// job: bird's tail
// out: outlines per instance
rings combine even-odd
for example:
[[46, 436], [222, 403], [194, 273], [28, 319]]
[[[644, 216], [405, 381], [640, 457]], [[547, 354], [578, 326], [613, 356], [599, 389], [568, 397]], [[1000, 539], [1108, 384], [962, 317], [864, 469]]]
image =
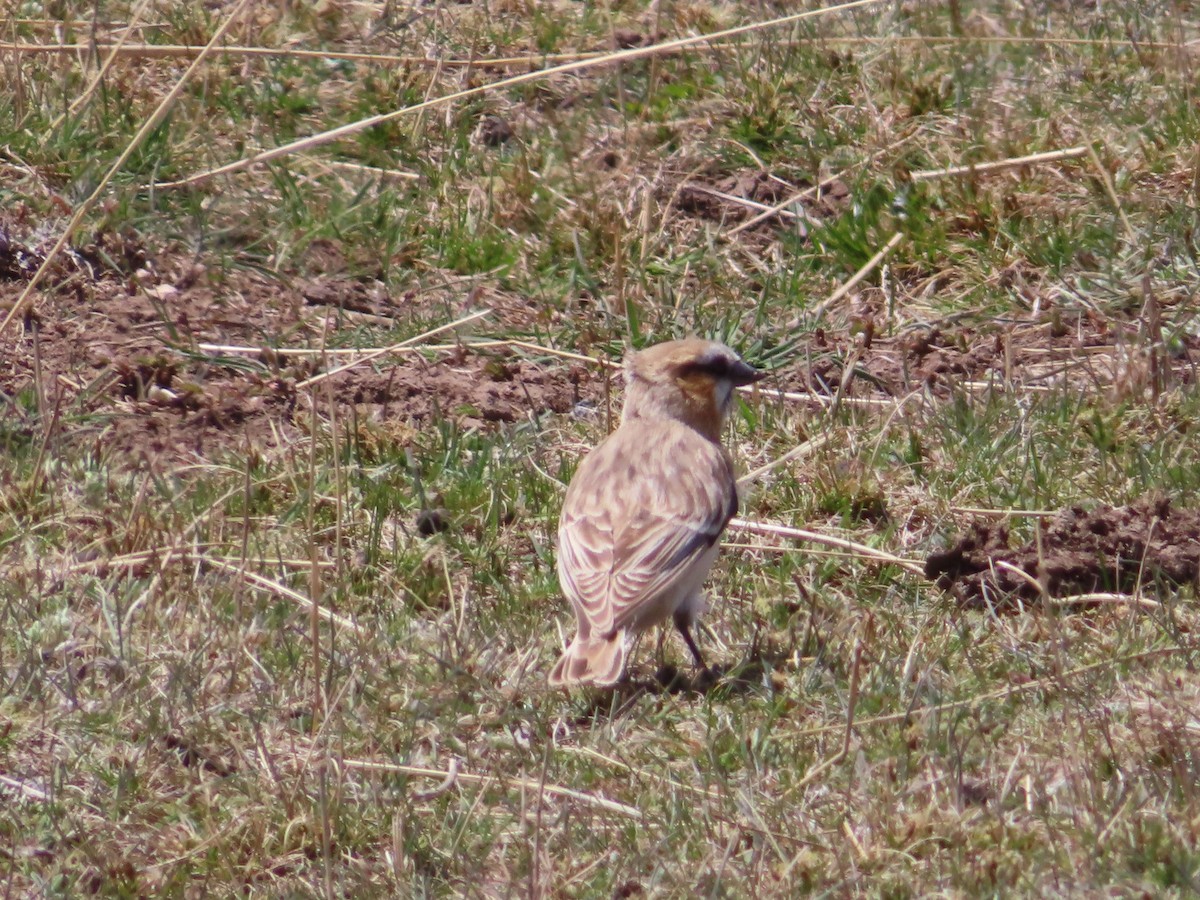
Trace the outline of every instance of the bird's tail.
[[618, 680], [624, 668], [626, 652], [625, 630], [619, 630], [606, 637], [581, 640], [576, 636], [548, 675], [548, 683], [553, 687], [587, 683], [603, 686], [612, 685]]

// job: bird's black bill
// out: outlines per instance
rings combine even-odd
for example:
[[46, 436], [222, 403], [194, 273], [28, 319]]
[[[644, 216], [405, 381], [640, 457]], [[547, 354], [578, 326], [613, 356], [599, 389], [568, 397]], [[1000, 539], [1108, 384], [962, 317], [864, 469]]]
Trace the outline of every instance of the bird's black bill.
[[740, 360], [730, 365], [728, 376], [735, 386], [745, 386], [762, 380], [767, 376], [767, 372], [759, 370]]

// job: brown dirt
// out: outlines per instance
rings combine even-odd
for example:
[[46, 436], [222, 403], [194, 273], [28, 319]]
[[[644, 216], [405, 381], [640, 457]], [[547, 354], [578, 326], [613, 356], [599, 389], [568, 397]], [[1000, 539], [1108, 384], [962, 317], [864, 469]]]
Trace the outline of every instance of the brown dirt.
[[[51, 273], [34, 315], [0, 333], [0, 405], [40, 385], [47, 418], [58, 405], [66, 422], [88, 417], [89, 426], [71, 428], [69, 439], [93, 442], [97, 452], [129, 466], [160, 456], [189, 460], [248, 445], [265, 450], [307, 428], [306, 398], [296, 398], [293, 385], [315, 371], [312, 362], [298, 357], [219, 359], [196, 351], [197, 343], [299, 347], [319, 345], [328, 319], [330, 344], [337, 344], [340, 331], [412, 321], [445, 322], [483, 304], [497, 313], [488, 327], [526, 329], [543, 314], [528, 299], [485, 289], [392, 294], [378, 284], [336, 275], [285, 282], [247, 271], [209, 273], [180, 250], [150, 250], [126, 235], [108, 233], [62, 257]], [[805, 338], [798, 351], [800, 361], [776, 373], [774, 384], [785, 389], [832, 393], [840, 383], [848, 360], [855, 360], [850, 396], [901, 396], [918, 389], [943, 397], [966, 386], [1011, 379], [1025, 385], [1051, 385], [1068, 380], [1111, 385], [1133, 394], [1152, 383], [1156, 370], [1166, 384], [1195, 384], [1200, 338], [1185, 333], [1170, 354], [1146, 355], [1136, 324], [1048, 311], [1044, 321], [1017, 325], [947, 326], [881, 338], [868, 291], [861, 315], [849, 331], [818, 330]], [[364, 366], [334, 378], [334, 400], [359, 418], [420, 426], [439, 414], [467, 427], [498, 427], [532, 413], [562, 412], [599, 389], [583, 366], [541, 366], [522, 360], [444, 354], [433, 363], [413, 356]], [[41, 260], [40, 249], [17, 225], [0, 219], [0, 315], [8, 309]], [[719, 189], [770, 203], [782, 187], [755, 174], [729, 176]], [[683, 191], [676, 202], [727, 203], [706, 193]], [[44, 429], [29, 416], [17, 428], [39, 436]], [[713, 209], [713, 215], [738, 219], [745, 209], [738, 211]], [[320, 270], [339, 272], [332, 258]], [[318, 256], [326, 250], [318, 241], [311, 250]]]
[[1160, 344], [1155, 353], [1144, 349], [1152, 343], [1139, 333], [1137, 324], [1077, 315], [1066, 322], [1053, 314], [1045, 321], [1014, 325], [935, 327], [888, 338], [877, 337], [877, 327], [869, 317], [857, 320], [851, 331], [816, 330], [798, 350], [805, 361], [781, 376], [781, 388], [832, 394], [841, 382], [848, 360], [855, 359], [850, 395], [899, 396], [923, 389], [944, 397], [957, 390], [987, 383], [1050, 387], [1070, 383], [1105, 385], [1132, 397], [1149, 388], [1156, 378], [1162, 387], [1196, 384], [1200, 362], [1200, 337], [1184, 333], [1168, 353]]
[[583, 366], [544, 369], [528, 361], [462, 355], [458, 360], [451, 359], [427, 364], [419, 360], [378, 372], [366, 371], [337, 385], [334, 395], [339, 402], [354, 405], [384, 419], [398, 419], [414, 424], [426, 423], [435, 415], [453, 419], [465, 427], [484, 427], [493, 423], [512, 423], [525, 418], [532, 412], [568, 413], [582, 398], [580, 386], [588, 381], [588, 373]]
[[[665, 185], [676, 209], [687, 215], [711, 221], [733, 224], [761, 214], [761, 209], [729, 199], [738, 197], [766, 206], [772, 206], [813, 186], [803, 179], [794, 185], [790, 185], [756, 168], [721, 176], [695, 176], [677, 186]], [[839, 214], [849, 202], [850, 190], [842, 181], [836, 180], [798, 201], [809, 219], [828, 218]], [[755, 228], [764, 230], [781, 226], [800, 229], [802, 235], [807, 233], [802, 222], [797, 223], [792, 217], [775, 214], [763, 220]]]
[[[258, 347], [319, 347], [328, 320], [328, 343], [335, 346], [342, 331], [355, 332], [364, 326], [391, 327], [394, 322], [447, 322], [483, 304], [497, 311], [489, 326], [503, 328], [528, 318], [530, 305], [517, 298], [443, 291], [392, 296], [380, 285], [338, 277], [282, 282], [251, 272], [210, 273], [180, 253], [150, 251], [119, 235], [106, 235], [95, 244], [65, 256], [39, 297], [33, 314], [11, 324], [0, 337], [0, 409], [21, 412], [17, 397], [42, 395], [43, 420], [29, 413], [12, 427], [36, 440], [57, 407], [62, 421], [72, 423], [57, 438], [86, 443], [121, 467], [139, 466], [152, 459], [191, 460], [251, 447], [263, 451], [309, 430], [309, 392], [297, 396], [294, 385], [317, 370], [310, 357], [228, 354], [220, 358], [199, 350], [198, 343]], [[341, 421], [385, 420], [416, 428], [438, 415], [466, 427], [495, 428], [533, 414], [569, 411], [590, 385], [586, 368], [566, 364], [543, 367], [514, 357], [446, 352], [433, 361], [420, 356], [388, 357], [335, 376], [330, 383]], [[38, 248], [19, 241], [10, 228], [0, 227], [0, 318], [8, 311], [41, 259]], [[328, 416], [327, 393], [318, 392], [318, 416]], [[115, 261], [129, 273], [121, 276], [100, 260]]]
[[996, 564], [1005, 561], [1044, 585], [1049, 596], [1060, 597], [1099, 592], [1127, 592], [1161, 581], [1173, 586], [1200, 584], [1200, 510], [1174, 509], [1166, 499], [1155, 499], [1124, 507], [1099, 506], [1089, 511], [1076, 506], [1063, 510], [1043, 528], [1040, 551], [1036, 540], [1015, 549], [1010, 548], [1008, 529], [1002, 525], [977, 523], [947, 551], [930, 554], [925, 563], [926, 575], [967, 605], [1015, 609], [1017, 600], [1036, 601], [1041, 593], [1023, 577]]

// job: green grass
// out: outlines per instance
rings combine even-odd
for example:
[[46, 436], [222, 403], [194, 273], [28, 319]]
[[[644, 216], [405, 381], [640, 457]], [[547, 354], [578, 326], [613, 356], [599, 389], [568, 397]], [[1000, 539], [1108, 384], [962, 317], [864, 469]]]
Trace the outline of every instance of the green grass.
[[[334, 362], [197, 347], [380, 348], [486, 307], [493, 313], [462, 340], [515, 339], [599, 359], [694, 331], [730, 342], [794, 396], [748, 395], [727, 437], [743, 471], [815, 443], [745, 492], [743, 516], [853, 540], [918, 563], [962, 534], [983, 508], [1020, 543], [1038, 537], [1036, 511], [1165, 495], [1190, 508], [1200, 492], [1194, 287], [1199, 263], [1195, 59], [1174, 45], [1200, 36], [1178, 4], [1052, 5], [1032, 14], [996, 3], [872, 7], [669, 55], [561, 74], [437, 107], [182, 191], [156, 186], [310, 134], [520, 72], [488, 58], [610, 49], [615, 37], [665, 40], [763, 19], [771, 4], [457, 5], [388, 9], [339, 2], [273, 8], [231, 30], [231, 44], [410, 56], [398, 63], [215, 54], [116, 178], [35, 296], [38, 335], [17, 316], [0, 342], [0, 510], [0, 886], [14, 896], [258, 895], [655, 897], [1195, 894], [1200, 888], [1200, 741], [1196, 587], [1145, 582], [1142, 597], [1159, 605], [974, 611], [900, 566], [734, 530], [712, 576], [703, 647], [730, 674], [709, 693], [550, 692], [544, 678], [573, 622], [556, 584], [554, 535], [563, 486], [619, 408], [619, 379], [595, 365], [526, 347], [438, 349], [377, 360], [309, 389], [294, 386]], [[187, 59], [124, 55], [81, 109], [59, 119], [96, 72], [81, 56], [0, 55], [10, 89], [0, 96], [0, 317], [73, 213], [184, 70]], [[780, 219], [735, 236], [741, 205], [682, 196], [684, 185], [789, 194], [836, 177], [837, 187], [803, 201], [806, 233]], [[150, 12], [130, 43], [204, 45], [228, 10], [175, 5]], [[1007, 342], [1028, 355], [922, 381], [912, 349], [935, 332], [947, 357]], [[1112, 182], [1115, 201], [1090, 155], [981, 175], [912, 182], [913, 172], [1091, 145]], [[858, 370], [838, 405], [802, 399], [812, 371], [839, 374], [854, 359]], [[121, 384], [129, 367], [176, 368], [173, 402]], [[815, 309], [899, 231], [905, 237], [884, 263], [819, 318]], [[88, 40], [93, 8], [70, 2], [55, 7], [66, 41]], [[5, 39], [52, 42], [49, 26], [18, 17]], [[476, 133], [483, 116], [505, 119], [513, 137], [494, 146]], [[652, 634], [634, 656], [644, 680], [660, 663]], [[880, 389], [885, 358], [909, 379], [895, 397]], [[499, 416], [495, 398], [515, 385], [516, 418]], [[687, 658], [670, 637], [665, 661]]]

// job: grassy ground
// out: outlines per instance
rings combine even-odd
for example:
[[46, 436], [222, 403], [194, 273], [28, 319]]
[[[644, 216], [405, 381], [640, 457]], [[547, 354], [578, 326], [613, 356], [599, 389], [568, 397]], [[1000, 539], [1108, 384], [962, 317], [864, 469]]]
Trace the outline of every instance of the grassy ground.
[[[1186, 511], [1200, 492], [1196, 415], [1200, 9], [1193, 3], [870, 4], [665, 52], [553, 72], [547, 66], [787, 16], [792, 4], [694, 2], [402, 4], [77, 4], [67, 0], [49, 21], [19, 5], [0, 35], [0, 375], [0, 882], [6, 895], [686, 896], [1191, 895], [1200, 891], [1200, 733], [1196, 587], [1143, 568], [1105, 600], [969, 605], [917, 574], [924, 559], [982, 521], [1044, 549], [1047, 511], [1164, 496]], [[707, 695], [636, 689], [566, 696], [543, 683], [572, 621], [555, 585], [553, 534], [561, 491], [581, 454], [609, 428], [620, 390], [603, 365], [625, 348], [694, 332], [723, 338], [774, 373], [737, 411], [728, 438], [744, 472], [795, 453], [747, 486], [743, 517], [870, 545], [895, 561], [749, 528], [733, 529], [710, 583], [713, 604], [702, 643], [728, 676]], [[477, 90], [208, 180], [203, 172], [359, 120], [471, 89]], [[387, 347], [486, 310], [489, 315], [323, 380], [337, 349]], [[203, 44], [232, 16], [222, 47], [198, 65], [162, 121], [133, 143]], [[955, 174], [946, 168], [1058, 151], [1045, 162]], [[31, 292], [28, 284], [81, 207], [86, 215]], [[635, 680], [646, 683], [659, 662], [653, 637], [636, 654]], [[749, 217], [808, 188], [806, 194], [757, 225]], [[839, 290], [886, 245], [892, 250], [848, 291]], [[82, 206], [129, 147], [134, 148], [92, 205]], [[660, 651], [669, 663], [686, 659], [673, 637]]]

